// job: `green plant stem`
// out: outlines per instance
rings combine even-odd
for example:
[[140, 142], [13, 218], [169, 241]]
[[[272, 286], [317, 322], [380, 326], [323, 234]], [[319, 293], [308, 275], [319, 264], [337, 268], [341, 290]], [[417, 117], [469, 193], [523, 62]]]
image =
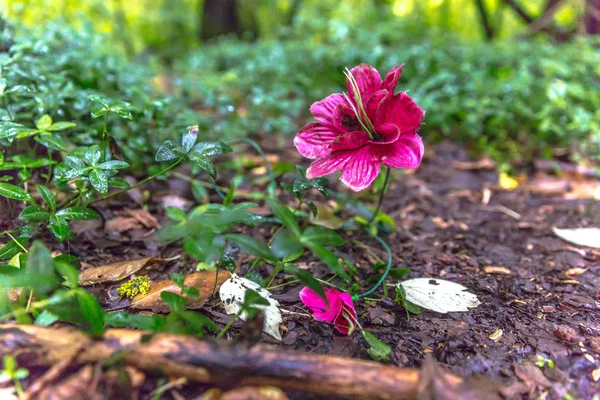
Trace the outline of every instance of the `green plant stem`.
[[128, 188], [122, 189], [118, 191], [94, 200], [88, 203], [88, 205], [114, 197], [124, 193], [128, 191], [138, 187], [157, 177], [166, 173], [174, 168], [178, 165], [183, 161], [184, 157], [181, 157], [175, 162], [154, 175], [148, 177], [132, 186]]
[[372, 237], [380, 243], [387, 253], [387, 263], [386, 268], [378, 282], [368, 291], [362, 294], [353, 296], [353, 300], [356, 300], [364, 298], [372, 294], [378, 287], [384, 283], [391, 269], [392, 263], [392, 254], [390, 249], [383, 239], [382, 239], [377, 235], [372, 235]]
[[13, 241], [26, 253], [28, 253], [28, 250], [19, 243], [21, 242], [18, 242], [10, 232], [11, 231], [4, 231], [11, 239]]
[[374, 222], [380, 210], [385, 194], [386, 194], [388, 185], [391, 168], [387, 167], [383, 186], [379, 195], [378, 203], [376, 209], [369, 220], [367, 224], [368, 225], [369, 225]]
[[219, 333], [216, 338], [219, 339], [221, 339], [225, 334], [237, 320], [239, 318], [239, 314], [237, 314], [230, 319], [230, 320], [223, 328]]
[[15, 387], [16, 393], [17, 391], [17, 396], [19, 399], [24, 398], [24, 393], [20, 380], [17, 378], [13, 378], [13, 382]]
[[74, 204], [78, 202], [88, 191], [87, 188], [82, 188], [79, 192], [75, 197], [68, 201], [63, 205], [59, 206], [58, 209], [69, 207]]
[[103, 130], [102, 135], [102, 156], [101, 158], [102, 162], [106, 161], [107, 140], [107, 125], [109, 113], [108, 111], [105, 115]]

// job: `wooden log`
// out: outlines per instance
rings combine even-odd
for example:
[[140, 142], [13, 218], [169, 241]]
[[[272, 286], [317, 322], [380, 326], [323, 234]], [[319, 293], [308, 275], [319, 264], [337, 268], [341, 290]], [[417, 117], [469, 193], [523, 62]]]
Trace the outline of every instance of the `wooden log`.
[[[0, 325], [0, 356], [11, 354], [16, 357], [19, 365], [23, 367], [55, 365], [66, 358], [73, 358], [73, 364], [94, 363], [118, 356], [127, 364], [149, 373], [159, 373], [225, 388], [248, 385], [272, 385], [287, 391], [298, 392], [324, 397], [383, 400], [418, 399], [424, 391], [428, 393], [435, 387], [430, 366], [426, 377], [417, 370], [396, 367], [368, 361], [282, 350], [271, 346], [261, 345], [249, 347], [224, 341], [204, 340], [188, 336], [168, 334], [151, 334], [134, 330], [116, 329], [108, 330], [101, 339], [94, 339], [73, 328], [49, 328], [30, 325], [6, 325]], [[460, 390], [463, 380], [456, 376], [443, 372], [444, 391], [456, 389]]]

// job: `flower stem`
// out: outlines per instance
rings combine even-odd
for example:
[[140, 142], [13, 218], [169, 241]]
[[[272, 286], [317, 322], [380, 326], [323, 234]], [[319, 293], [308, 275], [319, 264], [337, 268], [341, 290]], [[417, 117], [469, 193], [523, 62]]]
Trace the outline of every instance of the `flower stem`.
[[388, 185], [391, 168], [387, 166], [386, 173], [384, 183], [380, 193], [378, 203], [375, 211], [368, 222], [367, 225], [369, 225], [374, 222], [380, 210], [385, 194], [386, 194]]
[[166, 173], [174, 168], [181, 163], [184, 159], [184, 157], [180, 157], [177, 161], [165, 168], [159, 172], [153, 175], [148, 177], [132, 186], [128, 188], [122, 189], [116, 192], [110, 194], [106, 196], [95, 199], [88, 203], [88, 205], [104, 200], [108, 199], [121, 194], [138, 187], [155, 178]]
[[368, 296], [372, 294], [378, 287], [384, 283], [391, 269], [392, 263], [392, 254], [390, 249], [383, 239], [376, 235], [371, 236], [380, 243], [387, 253], [387, 263], [386, 268], [376, 285], [375, 285], [368, 291], [362, 294], [353, 296], [353, 300], [357, 300]]
[[237, 314], [230, 319], [230, 320], [223, 328], [219, 333], [216, 338], [217, 339], [221, 339], [230, 328], [237, 320], [239, 318], [239, 314]]

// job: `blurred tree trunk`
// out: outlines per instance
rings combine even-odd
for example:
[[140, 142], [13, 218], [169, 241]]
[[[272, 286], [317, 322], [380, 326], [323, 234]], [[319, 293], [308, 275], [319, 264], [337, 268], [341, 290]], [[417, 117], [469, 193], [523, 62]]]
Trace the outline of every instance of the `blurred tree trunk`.
[[492, 40], [495, 35], [494, 30], [491, 24], [488, 12], [484, 3], [483, 0], [475, 0], [477, 10], [485, 36], [487, 40]]
[[202, 11], [201, 29], [200, 36], [203, 40], [211, 39], [226, 34], [234, 33], [239, 35], [241, 32], [241, 24], [237, 12], [237, 0], [203, 0]]
[[585, 33], [595, 35], [600, 34], [600, 0], [586, 0], [586, 8], [584, 20], [585, 28]]

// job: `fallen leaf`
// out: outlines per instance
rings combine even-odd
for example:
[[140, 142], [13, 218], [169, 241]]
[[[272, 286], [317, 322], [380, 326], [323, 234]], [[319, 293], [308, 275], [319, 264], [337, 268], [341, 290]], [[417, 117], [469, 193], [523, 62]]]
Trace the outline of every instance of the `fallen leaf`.
[[496, 331], [492, 333], [489, 337], [490, 339], [496, 342], [499, 341], [503, 334], [503, 330], [501, 329], [497, 329]]
[[[152, 282], [149, 291], [144, 295], [139, 295], [133, 298], [129, 308], [136, 309], [150, 310], [154, 312], [170, 312], [169, 308], [163, 301], [160, 296], [162, 292], [167, 291], [177, 294], [181, 294], [181, 289], [173, 280], [163, 280], [165, 281]], [[212, 293], [215, 286], [216, 273], [213, 271], [201, 271], [186, 276], [184, 282], [185, 287], [193, 287], [198, 290], [200, 296], [197, 298], [187, 298], [186, 305], [187, 309], [201, 309]], [[216, 287], [216, 291], [230, 276], [227, 272], [221, 271], [220, 270]]]
[[[241, 277], [234, 273], [221, 287], [219, 292], [220, 298], [224, 305], [227, 314], [237, 314], [242, 308], [247, 289], [251, 289], [255, 291], [270, 303], [268, 306], [264, 305], [256, 305], [255, 307], [265, 312], [263, 331], [281, 342], [282, 339], [279, 330], [279, 325], [283, 322], [278, 301], [270, 297], [271, 293], [266, 290], [256, 283], [245, 278]], [[244, 312], [240, 315], [240, 319], [245, 320], [248, 318], [248, 314]]]
[[140, 223], [145, 227], [149, 229], [156, 229], [160, 228], [160, 225], [155, 217], [148, 212], [147, 210], [143, 209], [137, 209], [133, 210], [129, 209], [125, 209], [125, 212]]
[[459, 170], [496, 170], [497, 165], [494, 161], [486, 157], [481, 159], [474, 162], [468, 161], [452, 161], [452, 167]]
[[466, 287], [457, 283], [441, 279], [427, 278], [417, 278], [398, 283], [404, 288], [407, 301], [423, 308], [441, 313], [454, 312], [465, 312], [472, 308], [477, 307], [480, 303], [476, 295], [467, 291]]
[[585, 268], [575, 267], [567, 270], [565, 273], [568, 276], [577, 276], [582, 274], [588, 270], [590, 268]]
[[484, 266], [483, 269], [485, 273], [492, 274], [490, 273], [505, 274], [510, 275], [512, 272], [507, 268], [500, 266]]
[[515, 189], [519, 186], [519, 182], [515, 179], [511, 177], [507, 174], [503, 172], [499, 175], [498, 184], [503, 190], [505, 190], [510, 191]]
[[138, 221], [137, 219], [129, 217], [118, 217], [106, 221], [105, 226], [105, 230], [113, 232], [118, 232], [120, 233], [135, 229], [141, 229], [142, 225]]
[[163, 262], [173, 260], [173, 258], [169, 259], [152, 258], [150, 257], [141, 259], [122, 261], [103, 266], [86, 269], [81, 272], [79, 279], [81, 286], [90, 285], [98, 283], [111, 282], [118, 282], [134, 274], [141, 274], [155, 268]]
[[592, 377], [595, 383], [596, 382], [600, 380], [600, 367], [599, 367], [592, 371]]
[[595, 248], [600, 248], [600, 228], [593, 227], [591, 228], [561, 229], [554, 227], [553, 226], [553, 231], [557, 236], [566, 241], [579, 246], [583, 246]]

